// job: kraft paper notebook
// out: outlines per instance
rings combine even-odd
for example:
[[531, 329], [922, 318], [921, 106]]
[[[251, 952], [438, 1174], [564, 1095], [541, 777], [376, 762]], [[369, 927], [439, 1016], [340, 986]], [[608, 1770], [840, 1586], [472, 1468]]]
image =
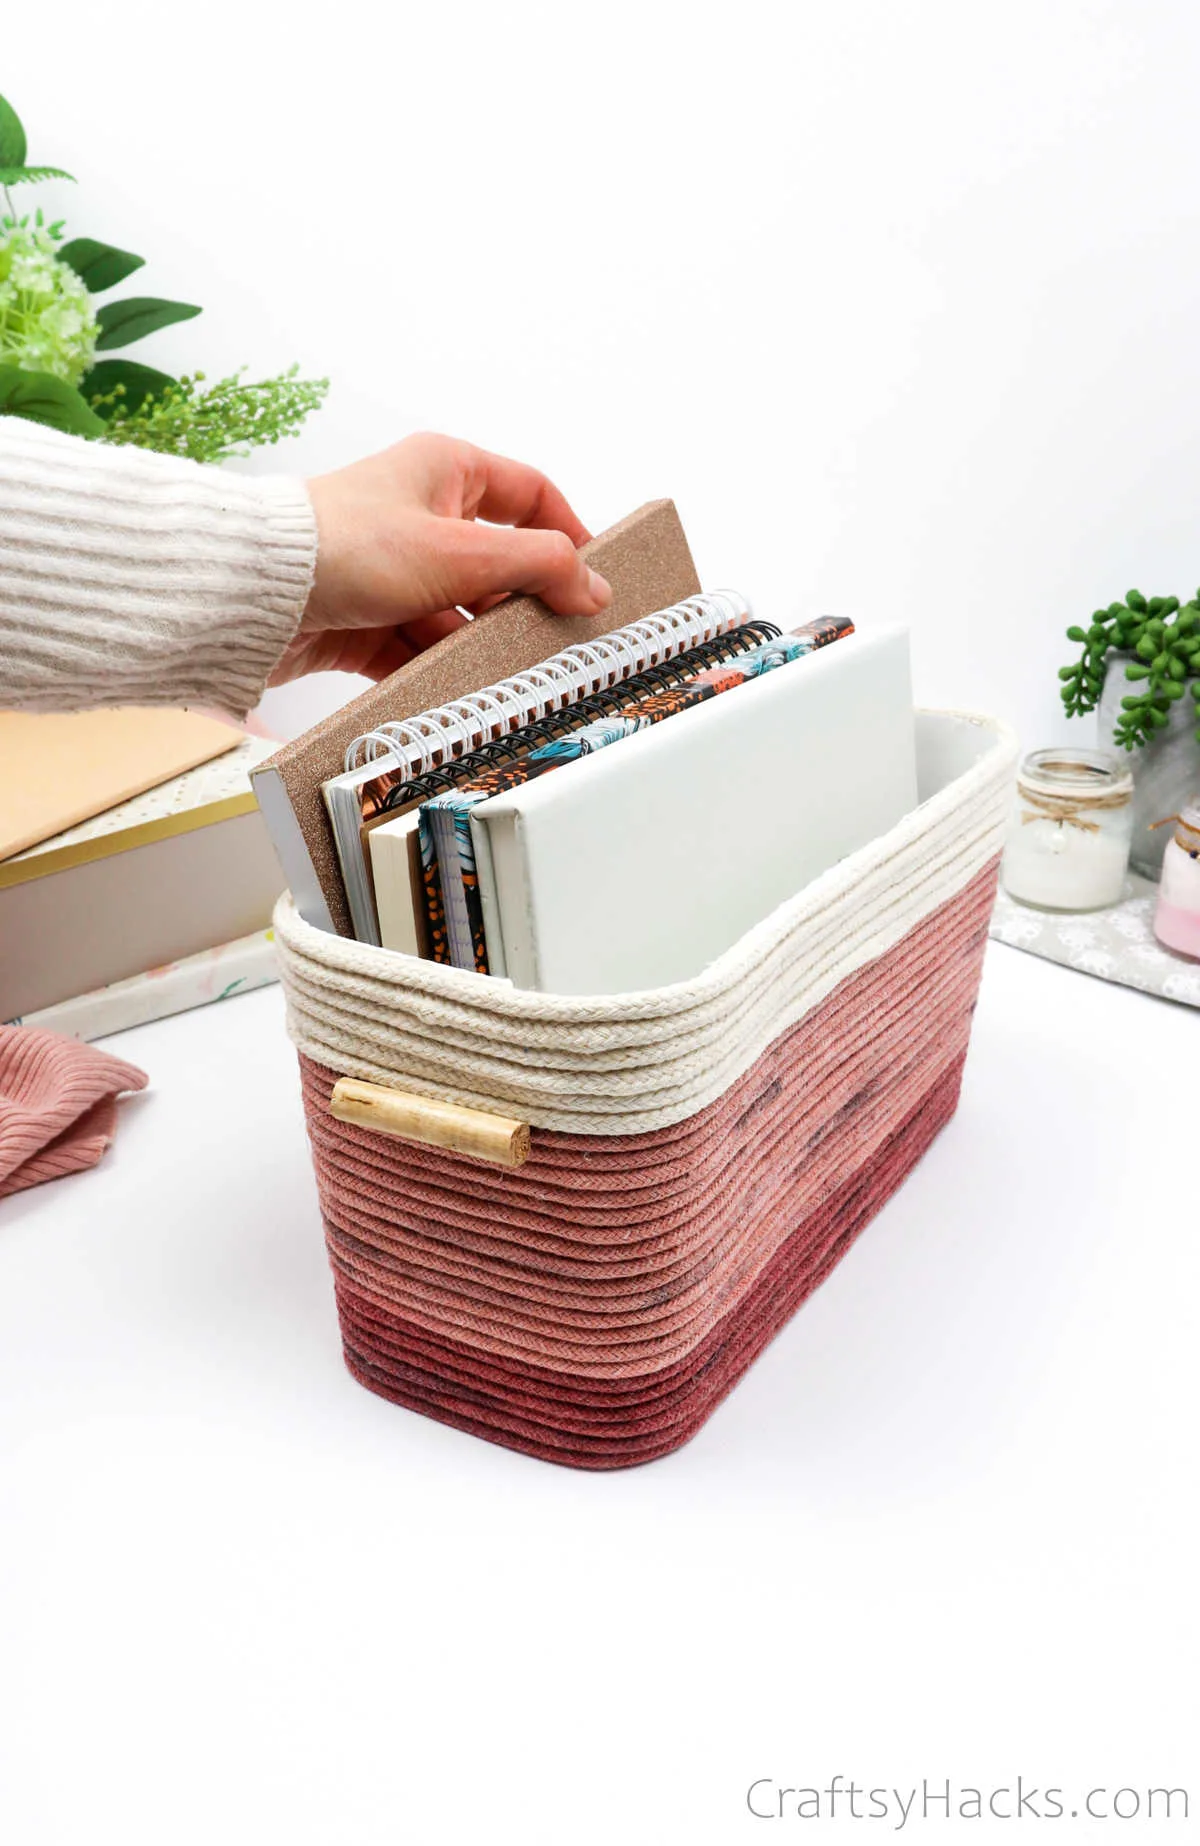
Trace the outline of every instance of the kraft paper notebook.
[[172, 709], [121, 708], [66, 714], [0, 712], [0, 861], [139, 795], [240, 745], [243, 731], [200, 713]]
[[611, 583], [612, 605], [593, 618], [558, 618], [535, 597], [514, 597], [438, 643], [304, 735], [282, 747], [252, 778], [301, 916], [317, 926], [350, 935], [352, 930], [333, 838], [322, 794], [322, 783], [344, 771], [347, 746], [380, 723], [403, 720], [529, 668], [573, 643], [585, 642], [699, 592], [700, 584], [687, 542], [672, 501], [651, 502], [583, 547], [583, 557]]

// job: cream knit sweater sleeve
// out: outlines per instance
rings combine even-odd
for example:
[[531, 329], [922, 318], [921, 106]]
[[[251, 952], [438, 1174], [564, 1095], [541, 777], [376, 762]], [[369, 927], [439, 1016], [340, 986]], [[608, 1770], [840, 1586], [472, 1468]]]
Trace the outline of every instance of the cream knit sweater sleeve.
[[243, 715], [260, 697], [271, 669], [294, 634], [312, 582], [317, 542], [314, 515], [302, 484], [295, 480], [246, 476], [137, 450], [82, 441], [16, 417], [0, 417], [0, 708], [62, 711], [97, 704], [200, 704]]

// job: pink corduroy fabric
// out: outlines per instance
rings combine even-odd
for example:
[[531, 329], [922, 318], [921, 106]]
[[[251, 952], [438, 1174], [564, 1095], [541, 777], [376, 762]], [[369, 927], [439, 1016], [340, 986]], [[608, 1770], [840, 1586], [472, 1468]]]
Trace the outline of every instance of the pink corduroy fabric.
[[118, 1095], [143, 1089], [149, 1080], [142, 1070], [101, 1050], [38, 1028], [0, 1026], [0, 1198], [96, 1164], [115, 1136]]

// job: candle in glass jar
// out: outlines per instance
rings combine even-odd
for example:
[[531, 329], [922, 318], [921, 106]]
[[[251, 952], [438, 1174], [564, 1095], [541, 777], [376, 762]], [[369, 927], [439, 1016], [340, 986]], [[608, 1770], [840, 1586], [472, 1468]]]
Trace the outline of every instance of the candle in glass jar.
[[1016, 807], [1003, 860], [1002, 879], [1008, 893], [1020, 902], [1042, 908], [1072, 912], [1099, 909], [1118, 902], [1123, 893], [1132, 833], [1132, 777], [1112, 753], [1100, 750], [1049, 749], [1034, 752], [1025, 759], [1018, 778]]
[[1200, 801], [1188, 804], [1175, 818], [1176, 828], [1164, 855], [1160, 888], [1154, 923], [1155, 934], [1164, 945], [1180, 953], [1200, 959]]

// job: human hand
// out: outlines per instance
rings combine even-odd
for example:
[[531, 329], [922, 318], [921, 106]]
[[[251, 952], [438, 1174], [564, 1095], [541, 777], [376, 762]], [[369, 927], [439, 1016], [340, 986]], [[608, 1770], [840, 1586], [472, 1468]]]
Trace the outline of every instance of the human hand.
[[480, 613], [512, 592], [534, 592], [561, 615], [594, 615], [611, 602], [610, 586], [581, 560], [576, 549], [590, 536], [559, 491], [536, 470], [445, 436], [421, 433], [363, 461], [307, 482], [318, 528], [318, 554], [313, 586], [296, 635], [271, 676], [272, 685], [314, 671], [337, 669], [382, 678], [464, 622], [455, 604]]

